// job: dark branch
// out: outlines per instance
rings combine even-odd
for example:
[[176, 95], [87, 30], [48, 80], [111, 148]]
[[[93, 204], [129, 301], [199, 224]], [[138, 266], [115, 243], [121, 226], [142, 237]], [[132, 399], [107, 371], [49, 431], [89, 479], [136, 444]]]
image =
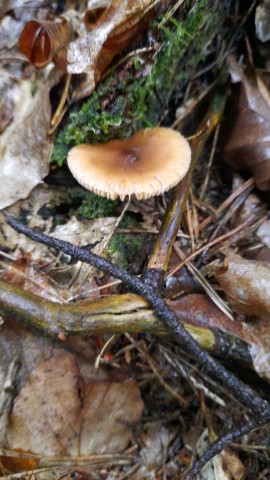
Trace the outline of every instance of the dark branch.
[[11, 217], [7, 217], [7, 222], [16, 230], [34, 240], [61, 251], [77, 260], [90, 264], [103, 271], [121, 280], [150, 303], [153, 307], [157, 314], [178, 337], [184, 345], [185, 350], [194, 356], [209, 372], [222, 381], [224, 385], [232, 390], [237, 398], [249, 408], [261, 413], [266, 411], [270, 414], [270, 407], [269, 403], [258, 396], [253, 390], [238, 379], [217, 361], [201, 348], [180, 322], [176, 315], [150, 285], [146, 285], [142, 281], [105, 259], [85, 249], [81, 248], [31, 229], [15, 219]]
[[246, 434], [262, 425], [270, 420], [269, 416], [264, 416], [257, 418], [253, 420], [249, 420], [237, 429], [232, 430], [222, 437], [218, 439], [210, 445], [205, 452], [199, 459], [192, 468], [185, 476], [185, 480], [192, 480], [211, 459], [218, 454], [231, 443], [238, 438]]
[[252, 410], [255, 411], [261, 415], [255, 420], [250, 420], [240, 428], [230, 432], [226, 435], [212, 444], [194, 466], [186, 478], [190, 480], [197, 474], [206, 463], [230, 443], [234, 439], [269, 421], [270, 419], [270, 404], [257, 395], [251, 388], [246, 385], [203, 350], [185, 329], [175, 314], [164, 301], [149, 284], [145, 284], [140, 280], [117, 266], [89, 251], [31, 229], [11, 217], [7, 217], [7, 221], [9, 225], [19, 232], [24, 234], [30, 238], [47, 246], [60, 250], [75, 259], [92, 265], [101, 270], [121, 280], [138, 294], [147, 300], [152, 306], [158, 315], [174, 333], [182, 343], [185, 350], [194, 356], [205, 368], [210, 373], [223, 382], [223, 385], [231, 389], [234, 393], [235, 397]]

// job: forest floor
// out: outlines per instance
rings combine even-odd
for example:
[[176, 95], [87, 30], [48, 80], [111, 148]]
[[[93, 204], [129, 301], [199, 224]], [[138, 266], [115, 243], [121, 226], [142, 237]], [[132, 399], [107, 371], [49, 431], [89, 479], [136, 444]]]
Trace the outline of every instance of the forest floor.
[[[197, 75], [186, 80], [181, 100], [174, 98], [165, 106], [161, 125], [185, 134], [192, 150], [192, 165], [183, 180], [167, 193], [141, 200], [132, 195], [124, 200], [103, 198], [85, 189], [74, 179], [65, 162], [50, 162], [52, 151], [67, 120], [67, 112], [95, 93], [110, 70], [129, 61], [128, 45], [133, 35], [144, 31], [147, 15], [159, 2], [142, 0], [134, 11], [132, 2], [98, 2], [94, 10], [85, 2], [35, 0], [23, 7], [15, 1], [4, 1], [0, 7], [0, 191], [0, 311], [1, 315], [0, 350], [0, 457], [2, 478], [67, 478], [71, 480], [177, 479], [194, 478], [209, 480], [270, 480], [270, 393], [270, 195], [269, 129], [270, 125], [270, 12], [266, 2], [249, 2], [249, 7], [236, 4], [232, 22], [236, 26], [229, 40], [219, 40], [223, 55], [210, 43], [211, 62], [202, 64]], [[163, 23], [168, 23], [184, 2], [160, 2], [167, 5]], [[221, 448], [210, 447], [213, 442], [232, 432]], [[195, 463], [207, 452], [210, 460], [205, 466]], [[200, 471], [197, 477], [186, 477], [194, 464]], [[145, 62], [143, 75], [149, 75], [150, 63]], [[84, 46], [92, 34], [93, 47]], [[74, 31], [81, 42], [74, 41]], [[157, 48], [151, 44], [148, 53]]]

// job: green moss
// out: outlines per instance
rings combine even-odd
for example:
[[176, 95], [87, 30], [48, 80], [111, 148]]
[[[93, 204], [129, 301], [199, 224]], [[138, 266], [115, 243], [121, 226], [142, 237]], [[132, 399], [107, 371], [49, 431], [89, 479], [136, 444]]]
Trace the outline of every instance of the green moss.
[[101, 217], [105, 217], [114, 216], [115, 212], [115, 202], [93, 194], [92, 198], [83, 201], [82, 204], [77, 211], [77, 213], [87, 219], [92, 219]]
[[113, 216], [117, 215], [117, 208], [118, 202], [114, 201], [101, 197], [97, 195], [92, 192], [87, 191], [78, 187], [71, 190], [70, 197], [71, 202], [74, 207], [77, 203], [78, 207], [72, 210], [70, 214], [80, 215], [87, 219], [92, 219], [96, 218]]
[[137, 273], [140, 271], [143, 260], [144, 245], [145, 243], [140, 235], [124, 234], [115, 234], [112, 239], [109, 245], [108, 250], [109, 257], [114, 259], [118, 265], [130, 271], [130, 266], [134, 270], [133, 273]]
[[151, 28], [157, 34], [160, 47], [159, 52], [155, 55], [151, 73], [145, 77], [144, 68], [150, 60], [138, 55], [129, 60], [129, 67], [121, 71], [121, 76], [117, 70], [97, 87], [89, 99], [78, 105], [71, 111], [64, 127], [57, 137], [52, 156], [52, 161], [62, 165], [66, 158], [68, 149], [75, 145], [85, 142], [94, 143], [102, 143], [116, 137], [121, 138], [127, 137], [133, 132], [139, 129], [156, 125], [159, 121], [172, 96], [181, 97], [181, 91], [191, 71], [195, 72], [195, 68], [204, 58], [205, 46], [215, 37], [224, 21], [225, 13], [229, 8], [229, 2], [220, 2], [216, 0], [196, 0], [194, 6], [189, 10], [190, 1], [185, 0], [186, 13], [181, 13], [181, 18], [172, 18], [159, 31], [157, 26], [160, 20], [154, 22]]

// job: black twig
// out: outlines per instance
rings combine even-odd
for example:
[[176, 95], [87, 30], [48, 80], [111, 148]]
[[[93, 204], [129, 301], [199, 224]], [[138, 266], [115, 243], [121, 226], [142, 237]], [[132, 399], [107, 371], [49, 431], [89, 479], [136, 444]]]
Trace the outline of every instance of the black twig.
[[223, 381], [224, 385], [231, 389], [237, 398], [249, 408], [262, 413], [266, 410], [270, 413], [270, 407], [269, 403], [258, 396], [253, 390], [238, 379], [217, 361], [211, 357], [208, 353], [203, 350], [186, 330], [176, 315], [150, 285], [144, 283], [136, 277], [131, 275], [125, 270], [113, 264], [107, 260], [83, 248], [78, 247], [70, 243], [54, 238], [32, 229], [26, 226], [12, 217], [8, 216], [7, 221], [14, 229], [34, 240], [45, 245], [62, 251], [77, 260], [90, 264], [99, 269], [121, 280], [150, 303], [153, 307], [157, 314], [179, 338], [185, 350], [191, 354], [206, 368], [208, 372], [215, 375], [218, 379]]
[[261, 417], [251, 420], [250, 419], [238, 428], [232, 430], [212, 443], [185, 476], [184, 479], [187, 480], [193, 480], [194, 478], [211, 459], [218, 454], [231, 443], [238, 438], [248, 433], [266, 423], [270, 421], [269, 415], [262, 415]]
[[[255, 420], [245, 425], [244, 433], [270, 420], [270, 404], [265, 400], [258, 396], [250, 387], [246, 385], [203, 350], [186, 330], [175, 314], [169, 307], [164, 300], [149, 284], [145, 284], [139, 279], [131, 275], [125, 270], [113, 264], [107, 260], [85, 249], [73, 245], [67, 242], [51, 237], [27, 227], [23, 224], [12, 217], [8, 216], [7, 221], [10, 226], [19, 232], [38, 242], [61, 251], [75, 259], [92, 265], [100, 270], [121, 280], [138, 294], [147, 300], [153, 307], [157, 315], [161, 318], [180, 340], [185, 350], [196, 358], [205, 368], [210, 373], [223, 382], [223, 385], [232, 390], [236, 398], [250, 409], [255, 411], [261, 415], [255, 424]], [[224, 437], [213, 444], [213, 448], [209, 448], [202, 458], [203, 464], [213, 457], [217, 453], [230, 443], [231, 439], [235, 438], [232, 431]], [[197, 465], [201, 465], [200, 459], [192, 470], [197, 471]], [[241, 435], [241, 429], [234, 431], [237, 436]]]

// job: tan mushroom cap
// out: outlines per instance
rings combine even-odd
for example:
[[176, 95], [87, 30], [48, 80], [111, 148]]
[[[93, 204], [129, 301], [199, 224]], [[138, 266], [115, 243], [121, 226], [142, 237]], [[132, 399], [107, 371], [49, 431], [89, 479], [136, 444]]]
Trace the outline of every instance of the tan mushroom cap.
[[81, 185], [97, 194], [114, 200], [119, 197], [122, 201], [126, 196], [135, 195], [138, 200], [146, 199], [164, 192], [176, 185], [187, 173], [191, 159], [191, 151], [187, 140], [179, 133], [170, 128], [157, 128], [141, 130], [125, 140], [113, 140], [101, 145], [93, 145], [83, 144], [71, 149], [68, 155], [68, 165], [73, 175]]

